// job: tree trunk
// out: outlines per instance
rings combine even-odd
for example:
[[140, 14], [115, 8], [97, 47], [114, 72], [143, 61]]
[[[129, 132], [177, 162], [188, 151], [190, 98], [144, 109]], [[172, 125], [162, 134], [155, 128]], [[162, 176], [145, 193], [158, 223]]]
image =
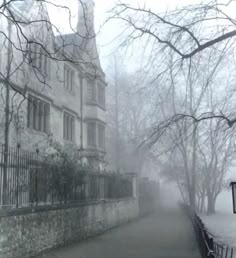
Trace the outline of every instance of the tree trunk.
[[190, 205], [193, 211], [194, 210], [195, 212], [196, 208], [196, 161], [197, 157], [196, 153], [197, 141], [197, 128], [198, 127], [194, 126], [193, 133], [193, 143], [192, 160], [191, 175], [192, 183], [191, 181], [190, 195], [189, 193], [190, 199]]
[[200, 212], [204, 212], [205, 208], [205, 195], [201, 196], [201, 203], [200, 208]]
[[208, 214], [214, 214], [215, 212], [215, 206], [216, 200], [210, 192], [208, 195], [207, 213]]
[[191, 187], [189, 193], [189, 197], [190, 201], [189, 199], [191, 208], [194, 212], [196, 209], [196, 201], [194, 189]]

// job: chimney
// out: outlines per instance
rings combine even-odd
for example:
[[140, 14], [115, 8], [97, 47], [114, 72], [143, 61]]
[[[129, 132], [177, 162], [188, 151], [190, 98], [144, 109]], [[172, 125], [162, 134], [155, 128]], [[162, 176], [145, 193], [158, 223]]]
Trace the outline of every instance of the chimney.
[[88, 38], [94, 37], [95, 32], [94, 31], [94, 7], [95, 5], [93, 0], [80, 0], [78, 1], [79, 3], [78, 17], [77, 30], [78, 34], [82, 36], [83, 37], [90, 37]]

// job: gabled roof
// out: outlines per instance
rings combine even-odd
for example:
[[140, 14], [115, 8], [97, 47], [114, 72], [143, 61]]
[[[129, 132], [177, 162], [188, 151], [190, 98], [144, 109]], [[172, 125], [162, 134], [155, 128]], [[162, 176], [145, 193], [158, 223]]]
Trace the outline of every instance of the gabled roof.
[[[97, 75], [97, 71], [98, 72], [103, 74], [101, 66], [97, 49], [96, 40], [94, 29], [89, 26], [90, 31], [85, 30], [84, 25], [82, 21], [80, 16], [80, 22], [78, 22], [77, 30], [78, 32], [67, 34], [62, 34], [55, 37], [55, 44], [57, 49], [71, 60], [73, 60], [80, 64], [84, 64], [88, 69], [92, 69]], [[47, 20], [49, 20], [49, 17], [45, 3], [32, 0], [13, 0], [11, 3], [12, 9], [16, 15], [20, 18], [28, 19], [28, 18], [32, 19], [35, 15], [39, 15], [43, 16]], [[39, 9], [42, 4], [43, 8], [43, 12], [41, 9], [40, 13], [34, 12], [34, 3]], [[87, 13], [92, 17], [91, 21], [93, 26], [93, 11], [91, 8], [91, 12]], [[82, 1], [86, 2], [89, 0], [84, 0]], [[90, 7], [92, 8], [92, 4]]]
[[56, 37], [56, 45], [59, 49], [63, 51], [63, 53], [68, 55], [80, 63], [84, 63], [86, 66], [96, 70], [101, 73], [102, 69], [100, 63], [96, 42], [96, 36], [94, 30], [94, 0], [80, 0], [78, 3], [78, 21], [76, 30], [74, 33], [62, 35]]
[[66, 55], [69, 55], [70, 58], [81, 63], [85, 63], [90, 64], [94, 66], [100, 71], [102, 71], [96, 44], [96, 40], [95, 37], [91, 38], [84, 38], [77, 33], [70, 33], [72, 34], [68, 34], [60, 35], [55, 37], [56, 47], [60, 50]]
[[74, 52], [74, 48], [76, 47], [80, 48], [82, 44], [82, 38], [77, 35], [78, 34], [72, 33], [70, 34], [63, 34], [55, 37], [56, 46], [64, 51], [66, 51], [69, 55], [73, 56]]

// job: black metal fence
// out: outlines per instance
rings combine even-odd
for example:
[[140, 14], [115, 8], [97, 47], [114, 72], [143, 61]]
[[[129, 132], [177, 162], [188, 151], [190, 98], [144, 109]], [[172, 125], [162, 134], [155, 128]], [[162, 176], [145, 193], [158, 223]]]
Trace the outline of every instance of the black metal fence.
[[4, 146], [0, 144], [0, 208], [10, 209], [15, 208], [29, 207], [34, 206], [57, 205], [69, 203], [84, 202], [93, 200], [110, 199], [117, 199], [131, 197], [133, 192], [132, 187], [132, 178], [128, 176], [109, 173], [100, 173], [91, 171], [91, 168], [83, 167], [78, 167], [75, 174], [67, 166], [59, 165], [54, 162], [47, 161], [40, 155], [38, 151], [32, 152], [23, 150], [18, 146], [9, 148], [8, 152], [4, 154]]
[[218, 243], [214, 240], [214, 236], [209, 232], [208, 231], [205, 226], [201, 219], [196, 213], [191, 211], [191, 210], [187, 205], [183, 205], [183, 208], [190, 218], [192, 222], [196, 236], [202, 258], [236, 258], [236, 254], [235, 249], [224, 244]]

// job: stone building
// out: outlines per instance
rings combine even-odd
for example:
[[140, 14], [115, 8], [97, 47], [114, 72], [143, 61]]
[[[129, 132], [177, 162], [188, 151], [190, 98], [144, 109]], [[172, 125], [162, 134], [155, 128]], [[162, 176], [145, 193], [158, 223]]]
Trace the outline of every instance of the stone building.
[[9, 88], [9, 111], [10, 115], [9, 146], [20, 144], [26, 148], [43, 148], [47, 145], [49, 137], [63, 145], [75, 147], [91, 156], [98, 156], [103, 160], [105, 153], [105, 94], [106, 88], [105, 75], [101, 67], [98, 54], [94, 29], [94, 5], [93, 0], [82, 0], [79, 6], [77, 29], [72, 33], [64, 35], [58, 34], [56, 29], [50, 20], [45, 3], [38, 1], [27, 0], [13, 2], [9, 7], [10, 13], [7, 13], [9, 20], [4, 17], [0, 17], [0, 31], [4, 31], [10, 40], [10, 44], [4, 35], [0, 35], [0, 54], [1, 88], [0, 123], [1, 128], [0, 139], [4, 139], [7, 88]]

